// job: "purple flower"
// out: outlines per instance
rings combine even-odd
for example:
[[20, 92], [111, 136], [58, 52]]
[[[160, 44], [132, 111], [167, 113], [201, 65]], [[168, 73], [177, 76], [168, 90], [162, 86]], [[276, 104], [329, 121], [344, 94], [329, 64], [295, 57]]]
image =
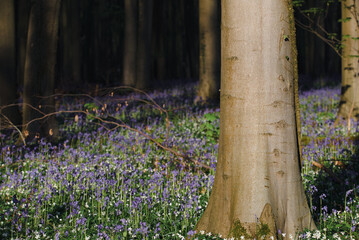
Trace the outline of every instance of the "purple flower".
[[326, 194], [324, 193], [320, 195], [320, 199], [324, 200], [326, 198]]
[[60, 233], [58, 231], [55, 236], [55, 240], [59, 240]]
[[196, 233], [196, 231], [192, 230], [191, 230], [187, 233], [188, 237], [191, 237], [195, 235]]

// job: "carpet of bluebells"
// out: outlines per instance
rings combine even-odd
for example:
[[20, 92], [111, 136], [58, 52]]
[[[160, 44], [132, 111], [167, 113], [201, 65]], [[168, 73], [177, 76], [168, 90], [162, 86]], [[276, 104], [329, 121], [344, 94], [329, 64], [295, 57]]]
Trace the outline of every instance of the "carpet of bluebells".
[[[16, 131], [3, 131], [0, 137], [0, 239], [175, 239], [185, 239], [188, 235], [198, 239], [223, 239], [227, 236], [214, 236], [209, 233], [202, 235], [193, 231], [196, 223], [206, 207], [214, 178], [219, 132], [219, 106], [207, 104], [193, 104], [197, 84], [188, 84], [183, 86], [160, 91], [124, 93], [121, 89], [112, 89], [96, 98], [65, 96], [57, 99], [59, 111], [65, 111], [57, 116], [60, 126], [60, 139], [55, 145], [43, 139], [36, 139], [25, 146], [14, 146], [17, 139]], [[306, 191], [318, 230], [299, 233], [299, 239], [359, 239], [359, 199], [357, 186], [359, 182], [359, 155], [357, 146], [358, 136], [356, 123], [343, 121], [334, 126], [339, 99], [339, 89], [320, 89], [301, 93], [302, 153], [303, 158], [302, 173]], [[284, 233], [277, 233], [279, 239], [294, 239]], [[200, 163], [207, 165], [211, 170], [200, 168]], [[176, 152], [186, 156], [181, 158]]]

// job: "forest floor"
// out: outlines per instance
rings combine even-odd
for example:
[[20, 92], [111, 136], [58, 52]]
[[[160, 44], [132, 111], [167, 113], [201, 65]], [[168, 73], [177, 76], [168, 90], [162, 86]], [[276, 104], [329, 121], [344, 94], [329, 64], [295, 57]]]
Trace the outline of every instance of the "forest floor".
[[[1, 134], [0, 177], [0, 239], [181, 239], [194, 234], [193, 228], [206, 207], [214, 179], [219, 133], [219, 107], [214, 105], [193, 104], [197, 84], [188, 84], [161, 91], [124, 93], [124, 89], [108, 89], [100, 93], [101, 97], [77, 96], [62, 96], [58, 111], [78, 111], [58, 114], [57, 118], [60, 125], [60, 142], [55, 145], [43, 139], [25, 146], [15, 146], [16, 134], [5, 131]], [[300, 239], [359, 239], [359, 181], [358, 124], [342, 122], [337, 126], [333, 126], [339, 101], [339, 88], [307, 91], [300, 93], [302, 134], [303, 181], [318, 230], [300, 233]], [[195, 235], [199, 239], [224, 239], [208, 235]], [[291, 237], [278, 234], [283, 240]]]

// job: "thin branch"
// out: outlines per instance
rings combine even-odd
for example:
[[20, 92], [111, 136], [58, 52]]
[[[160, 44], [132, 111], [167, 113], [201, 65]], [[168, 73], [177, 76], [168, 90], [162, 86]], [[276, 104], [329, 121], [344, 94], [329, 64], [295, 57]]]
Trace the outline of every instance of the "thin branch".
[[24, 145], [26, 146], [25, 138], [24, 137], [21, 131], [17, 126], [12, 123], [8, 117], [1, 113], [1, 112], [0, 110], [0, 115], [4, 118], [5, 118], [6, 121], [13, 127], [14, 127], [19, 134]]

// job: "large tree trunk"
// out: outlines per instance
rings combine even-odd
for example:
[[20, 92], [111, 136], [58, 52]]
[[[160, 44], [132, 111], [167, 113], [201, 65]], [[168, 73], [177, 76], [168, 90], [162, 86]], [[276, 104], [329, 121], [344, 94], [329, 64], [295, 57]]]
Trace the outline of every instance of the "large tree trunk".
[[139, 0], [138, 25], [137, 45], [136, 58], [136, 82], [135, 84], [136, 88], [142, 89], [148, 87], [150, 82], [151, 60], [151, 44], [152, 22], [152, 16], [153, 0]]
[[354, 15], [359, 11], [359, 0], [347, 0], [342, 2], [342, 19], [351, 18], [349, 21], [342, 21], [342, 36], [350, 36], [342, 40], [345, 46], [342, 52], [342, 75], [341, 96], [339, 108], [338, 119], [342, 118], [347, 119], [352, 118], [357, 121], [359, 118], [359, 75], [358, 71], [359, 67], [358, 57], [359, 45], [359, 41], [352, 38], [358, 38], [359, 36], [358, 16]]
[[123, 69], [123, 84], [127, 86], [134, 86], [136, 78], [136, 53], [137, 31], [137, 18], [138, 0], [124, 0], [125, 8], [125, 28], [124, 43], [124, 47], [123, 54], [124, 52]]
[[304, 228], [315, 229], [305, 195], [299, 168], [298, 142], [296, 129], [295, 102], [295, 88], [296, 63], [294, 18], [291, 1], [283, 0], [222, 0], [222, 7], [221, 48], [222, 54], [220, 115], [220, 140], [219, 153], [214, 184], [208, 206], [197, 225], [197, 230], [221, 234], [223, 236], [233, 235], [233, 230], [238, 230], [239, 222], [253, 238], [256, 231], [257, 220], [268, 225], [273, 236], [280, 230], [289, 236]]
[[199, 3], [199, 29], [200, 49], [199, 64], [200, 68], [199, 75], [199, 88], [197, 93], [198, 97], [205, 101], [209, 99], [213, 100], [217, 98], [219, 94], [220, 72], [220, 22], [219, 18], [220, 16], [219, 12], [220, 10], [218, 1], [214, 0], [200, 0]]
[[[25, 69], [23, 99], [24, 100], [23, 115], [23, 124], [29, 123], [30, 121], [43, 115], [29, 106], [37, 108], [46, 114], [54, 111], [54, 98], [49, 96], [53, 94], [54, 89], [56, 56], [58, 33], [59, 13], [61, 0], [37, 0], [32, 2], [29, 24], [26, 56]], [[57, 127], [54, 115], [44, 121], [34, 121], [24, 129], [29, 135], [30, 139], [37, 135], [41, 137], [57, 135]], [[48, 97], [41, 99], [41, 96]]]
[[17, 107], [6, 108], [2, 109], [1, 108], [9, 104], [15, 103], [17, 98], [16, 89], [16, 62], [15, 58], [16, 50], [15, 43], [16, 45], [15, 36], [15, 15], [14, 0], [1, 0], [0, 3], [0, 86], [0, 129], [2, 124], [2, 120], [9, 121], [13, 124], [19, 124], [21, 119], [20, 114]]

